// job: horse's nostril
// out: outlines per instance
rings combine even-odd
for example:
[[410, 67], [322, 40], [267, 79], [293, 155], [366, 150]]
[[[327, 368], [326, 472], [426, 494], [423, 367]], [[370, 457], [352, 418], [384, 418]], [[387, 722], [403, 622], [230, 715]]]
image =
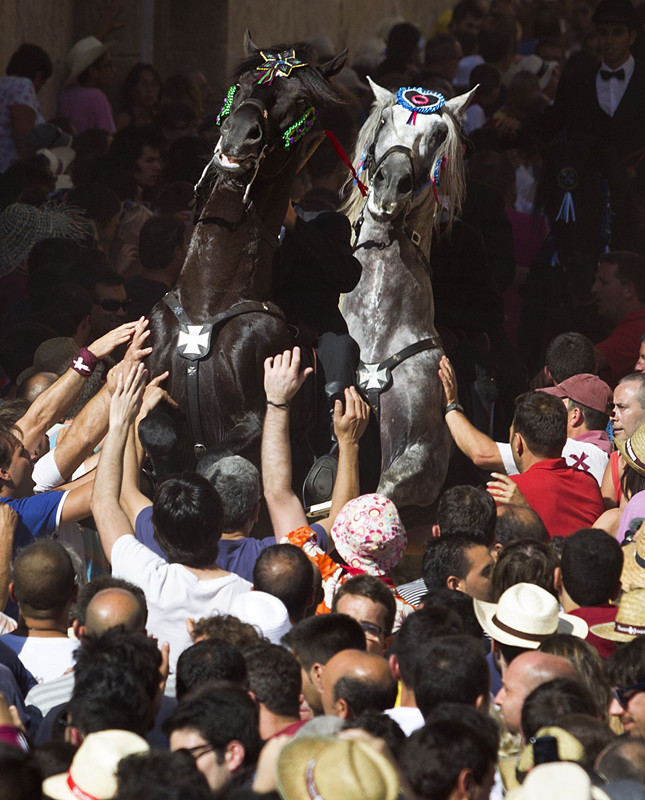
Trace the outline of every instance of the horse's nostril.
[[401, 194], [408, 194], [412, 189], [412, 180], [410, 175], [406, 175], [399, 181], [398, 188], [398, 192]]
[[385, 177], [382, 170], [380, 169], [376, 172], [374, 180], [380, 182], [382, 182], [385, 178]]
[[257, 124], [252, 126], [248, 132], [247, 138], [251, 141], [256, 142], [262, 140], [262, 128]]

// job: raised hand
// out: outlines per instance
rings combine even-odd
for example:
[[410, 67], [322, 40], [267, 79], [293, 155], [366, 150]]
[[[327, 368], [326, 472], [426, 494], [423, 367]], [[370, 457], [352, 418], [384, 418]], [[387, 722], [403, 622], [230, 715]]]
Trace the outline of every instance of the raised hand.
[[340, 400], [336, 400], [334, 407], [333, 425], [336, 437], [340, 444], [357, 444], [368, 425], [370, 410], [369, 406], [361, 397], [354, 386], [345, 389], [345, 410]]
[[177, 410], [178, 405], [174, 399], [169, 395], [167, 391], [160, 386], [169, 376], [169, 371], [165, 372], [151, 380], [145, 388], [141, 410], [141, 415], [145, 416], [157, 406], [160, 402], [164, 401]]
[[135, 362], [140, 361], [149, 355], [152, 351], [152, 347], [144, 347], [144, 344], [150, 334], [149, 326], [149, 320], [142, 316], [134, 324], [134, 331], [131, 342], [124, 356], [124, 361]]
[[116, 387], [110, 403], [110, 428], [121, 427], [128, 427], [134, 420], [141, 406], [147, 373], [142, 363], [131, 366], [129, 371], [125, 375], [121, 372], [118, 376]]
[[455, 373], [451, 363], [445, 355], [441, 357], [438, 373], [442, 385], [444, 400], [444, 407], [454, 402], [458, 402], [458, 388]]
[[494, 472], [490, 474], [495, 480], [487, 482], [487, 490], [495, 500], [496, 502], [501, 503], [528, 507], [528, 502], [514, 481], [507, 475]]
[[136, 324], [135, 322], [128, 322], [110, 331], [89, 345], [87, 349], [100, 361], [114, 351], [113, 350], [131, 339], [134, 333]]
[[286, 350], [281, 354], [266, 359], [264, 363], [264, 386], [268, 404], [277, 405], [288, 404], [298, 391], [306, 379], [314, 370], [309, 366], [300, 372], [301, 352], [299, 346], [291, 350]]

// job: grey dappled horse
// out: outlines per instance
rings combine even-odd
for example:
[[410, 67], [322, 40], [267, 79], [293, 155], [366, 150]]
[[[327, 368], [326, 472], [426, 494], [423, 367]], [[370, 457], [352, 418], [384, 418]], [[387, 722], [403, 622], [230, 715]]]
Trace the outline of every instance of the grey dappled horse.
[[429, 261], [432, 227], [443, 211], [450, 223], [459, 209], [464, 187], [464, 168], [458, 116], [466, 109], [472, 93], [446, 101], [437, 92], [408, 88], [394, 94], [370, 81], [377, 101], [358, 138], [354, 160], [368, 177], [368, 193], [364, 199], [355, 187], [346, 208], [356, 230], [355, 254], [364, 268], [357, 288], [343, 299], [342, 310], [352, 336], [360, 346], [359, 384], [366, 390], [374, 408], [378, 407], [382, 460], [378, 491], [389, 497], [400, 507], [430, 505], [437, 498], [446, 476], [450, 451], [450, 434], [443, 419], [438, 364], [443, 351], [434, 324], [434, 304]]

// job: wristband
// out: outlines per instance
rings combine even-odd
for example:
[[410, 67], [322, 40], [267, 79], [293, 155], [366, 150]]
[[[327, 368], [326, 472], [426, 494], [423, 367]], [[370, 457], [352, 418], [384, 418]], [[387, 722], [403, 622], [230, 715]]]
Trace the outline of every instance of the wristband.
[[289, 401], [285, 401], [284, 403], [278, 403], [271, 401], [267, 399], [266, 404], [277, 408], [288, 409], [289, 409], [290, 405]]
[[445, 417], [450, 411], [456, 410], [464, 414], [464, 409], [458, 402], [454, 401], [447, 405], [443, 412]]
[[89, 377], [94, 371], [100, 360], [87, 348], [81, 348], [77, 357], [70, 365], [71, 368], [84, 378]]

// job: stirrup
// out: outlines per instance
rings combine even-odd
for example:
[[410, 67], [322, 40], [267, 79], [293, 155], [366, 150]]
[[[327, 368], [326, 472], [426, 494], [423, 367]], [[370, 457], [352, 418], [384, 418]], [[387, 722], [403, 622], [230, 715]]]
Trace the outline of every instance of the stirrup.
[[303, 485], [303, 504], [305, 508], [331, 500], [334, 485], [338, 467], [338, 461], [333, 455], [327, 454], [318, 458], [311, 467]]

